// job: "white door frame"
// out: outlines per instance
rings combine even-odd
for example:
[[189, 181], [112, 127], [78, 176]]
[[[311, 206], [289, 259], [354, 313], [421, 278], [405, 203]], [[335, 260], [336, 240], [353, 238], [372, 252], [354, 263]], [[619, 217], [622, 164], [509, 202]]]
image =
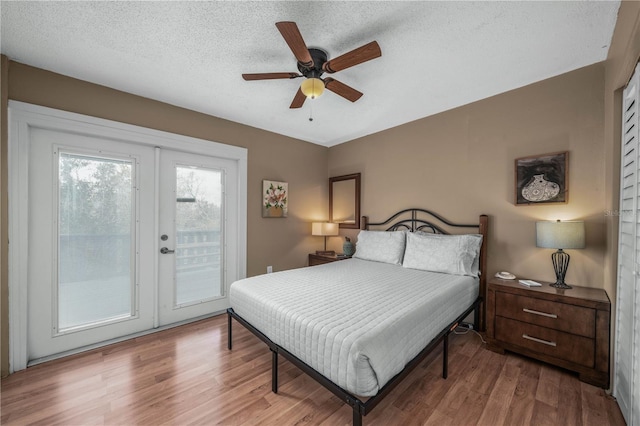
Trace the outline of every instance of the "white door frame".
[[[118, 122], [15, 101], [9, 101], [8, 187], [9, 207], [8, 217], [9, 225], [9, 373], [26, 369], [28, 360], [27, 343], [27, 326], [28, 306], [27, 295], [28, 271], [27, 267], [28, 243], [28, 169], [30, 130], [34, 128], [57, 130], [119, 140], [137, 144], [229, 159], [238, 162], [238, 186], [239, 190], [237, 206], [239, 225], [237, 234], [238, 248], [238, 263], [237, 278], [246, 278], [247, 210], [247, 163], [248, 153], [246, 148], [238, 147]], [[156, 214], [154, 228], [158, 234], [158, 219]], [[154, 282], [157, 289], [157, 267], [154, 273]], [[156, 238], [155, 243], [156, 252], [160, 249]]]

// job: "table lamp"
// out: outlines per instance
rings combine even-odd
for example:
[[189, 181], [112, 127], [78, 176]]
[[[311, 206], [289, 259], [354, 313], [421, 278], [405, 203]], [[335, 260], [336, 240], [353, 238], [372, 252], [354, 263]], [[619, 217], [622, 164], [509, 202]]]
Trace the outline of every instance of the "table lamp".
[[316, 251], [316, 254], [335, 254], [335, 251], [327, 251], [326, 246], [327, 236], [335, 236], [339, 235], [339, 223], [316, 222], [312, 224], [312, 236], [324, 236], [324, 251]]
[[585, 227], [583, 221], [565, 221], [563, 222], [559, 221], [542, 221], [536, 222], [536, 246], [543, 248], [553, 248], [558, 250], [552, 254], [552, 261], [556, 276], [556, 282], [550, 285], [555, 288], [566, 289], [573, 288], [564, 282], [570, 259], [570, 255], [562, 250], [565, 249], [581, 249], [585, 247]]

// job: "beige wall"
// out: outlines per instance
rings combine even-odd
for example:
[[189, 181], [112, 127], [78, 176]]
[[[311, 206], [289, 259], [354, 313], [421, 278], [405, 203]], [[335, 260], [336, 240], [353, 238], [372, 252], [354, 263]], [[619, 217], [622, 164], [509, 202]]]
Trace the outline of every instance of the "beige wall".
[[[566, 282], [594, 287], [603, 287], [603, 263], [605, 255], [605, 209], [603, 120], [604, 116], [604, 65], [598, 64], [592, 66], [385, 131], [330, 148], [329, 153], [329, 175], [337, 175], [356, 172], [362, 172], [362, 212], [373, 220], [383, 219], [400, 208], [419, 207], [429, 208], [457, 222], [473, 222], [480, 213], [490, 215], [488, 271], [491, 275], [499, 270], [508, 270], [520, 276], [550, 281], [555, 279], [550, 257], [553, 250], [535, 248], [535, 220], [576, 219], [585, 220], [587, 228], [587, 249], [569, 251], [572, 259]], [[520, 157], [569, 150], [569, 202], [565, 204], [514, 206], [514, 159]]]
[[[321, 241], [311, 235], [311, 221], [328, 220], [327, 148], [137, 96], [71, 78], [14, 62], [8, 61], [8, 97], [11, 99], [189, 136], [248, 148], [248, 210], [247, 219], [248, 233], [247, 272], [249, 276], [266, 272], [267, 265], [272, 265], [275, 271], [306, 266], [308, 253], [321, 248]], [[289, 217], [285, 219], [266, 219], [261, 216], [261, 195], [263, 178], [289, 182]], [[7, 374], [8, 338], [2, 333], [2, 374]], [[8, 286], [3, 266], [2, 285], [2, 307], [6, 306]], [[7, 312], [2, 310], [3, 332], [7, 323]], [[0, 235], [6, 235], [5, 215], [3, 210], [3, 224]], [[2, 194], [6, 194], [6, 181], [2, 179]], [[3, 240], [3, 257], [7, 246]], [[7, 142], [3, 139], [3, 150]], [[3, 165], [2, 174], [7, 171]]]

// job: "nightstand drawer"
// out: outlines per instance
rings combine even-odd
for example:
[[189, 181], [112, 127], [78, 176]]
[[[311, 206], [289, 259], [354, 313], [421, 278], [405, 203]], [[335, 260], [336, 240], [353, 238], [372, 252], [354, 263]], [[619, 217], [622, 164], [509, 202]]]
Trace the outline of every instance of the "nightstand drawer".
[[342, 255], [338, 256], [334, 254], [333, 255], [313, 254], [308, 254], [308, 262], [309, 266], [315, 266], [342, 260], [348, 259], [352, 256], [346, 256]]
[[572, 305], [501, 292], [496, 292], [496, 315], [561, 331], [591, 338], [595, 338], [595, 329], [596, 311], [593, 309]]
[[310, 257], [309, 266], [314, 266], [329, 263], [334, 262], [335, 260], [318, 256], [313, 258]]
[[590, 368], [594, 368], [594, 340], [584, 337], [566, 333], [559, 331], [501, 317], [495, 317], [495, 333], [496, 339], [543, 354], [582, 365]]

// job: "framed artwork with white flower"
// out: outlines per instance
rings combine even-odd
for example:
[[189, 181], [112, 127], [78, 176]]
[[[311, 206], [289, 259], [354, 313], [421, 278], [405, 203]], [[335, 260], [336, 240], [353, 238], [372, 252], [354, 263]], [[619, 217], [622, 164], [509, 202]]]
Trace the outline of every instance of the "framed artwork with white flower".
[[567, 151], [519, 158], [515, 160], [515, 201], [516, 205], [527, 205], [553, 203], [568, 203], [568, 157], [569, 153]]
[[268, 180], [263, 180], [262, 203], [262, 217], [269, 218], [282, 218], [287, 217], [288, 207], [288, 183]]

